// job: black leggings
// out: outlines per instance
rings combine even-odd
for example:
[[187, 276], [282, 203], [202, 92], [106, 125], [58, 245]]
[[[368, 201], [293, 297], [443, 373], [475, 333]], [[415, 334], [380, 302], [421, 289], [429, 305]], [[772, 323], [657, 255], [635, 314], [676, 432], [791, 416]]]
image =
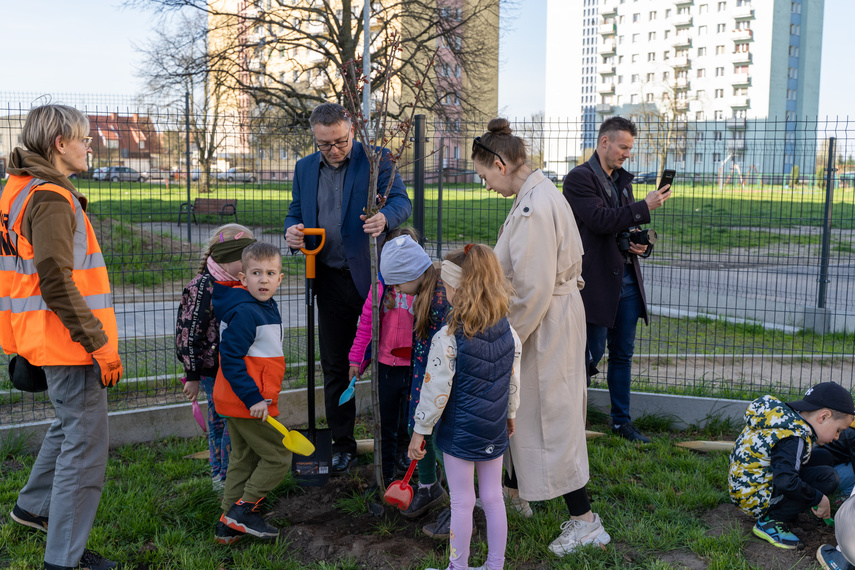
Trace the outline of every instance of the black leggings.
[[[587, 494], [585, 485], [581, 488], [564, 494], [563, 497], [568, 508], [570, 516], [580, 516], [592, 510]], [[518, 482], [515, 470], [511, 477], [505, 471], [504, 478], [504, 485], [509, 488], [514, 489], [518, 489]]]

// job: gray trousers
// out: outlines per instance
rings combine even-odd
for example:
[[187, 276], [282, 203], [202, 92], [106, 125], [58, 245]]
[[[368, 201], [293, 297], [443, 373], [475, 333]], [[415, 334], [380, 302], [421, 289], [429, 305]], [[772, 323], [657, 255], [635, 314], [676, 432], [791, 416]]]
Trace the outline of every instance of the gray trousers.
[[49, 428], [27, 482], [18, 497], [18, 505], [24, 510], [49, 518], [45, 555], [45, 561], [58, 566], [76, 566], [81, 558], [92, 527], [100, 499], [105, 476], [109, 439], [106, 392], [92, 366], [45, 366], [49, 397], [55, 409], [56, 418]]

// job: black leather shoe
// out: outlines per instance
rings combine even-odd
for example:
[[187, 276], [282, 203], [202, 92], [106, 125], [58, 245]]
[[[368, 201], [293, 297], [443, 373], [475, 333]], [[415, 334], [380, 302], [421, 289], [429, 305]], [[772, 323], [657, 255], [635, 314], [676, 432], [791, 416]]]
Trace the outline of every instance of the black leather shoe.
[[346, 452], [335, 452], [332, 458], [331, 469], [331, 475], [335, 476], [340, 475], [348, 474], [352, 468], [357, 466], [358, 462], [357, 458], [354, 453]]
[[651, 443], [651, 440], [639, 432], [631, 422], [628, 422], [617, 428], [613, 427], [611, 432], [623, 438], [636, 443], [645, 443], [643, 444]]
[[400, 478], [405, 475], [410, 465], [410, 460], [406, 454], [399, 455], [396, 462], [395, 471], [395, 476]]
[[409, 507], [400, 514], [406, 518], [417, 518], [444, 504], [448, 501], [448, 494], [438, 481], [431, 486], [426, 488], [419, 485], [415, 490], [413, 498]]
[[107, 559], [93, 551], [86, 549], [83, 554], [77, 566], [73, 567], [66, 567], [58, 566], [44, 561], [44, 566], [45, 570], [107, 570], [119, 568], [118, 563]]

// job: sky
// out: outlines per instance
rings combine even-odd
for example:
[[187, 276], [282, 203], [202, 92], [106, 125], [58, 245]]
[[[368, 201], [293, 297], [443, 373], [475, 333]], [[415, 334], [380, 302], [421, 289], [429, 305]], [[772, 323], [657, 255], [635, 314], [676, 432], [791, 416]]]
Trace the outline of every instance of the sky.
[[[156, 20], [144, 11], [123, 8], [118, 0], [27, 0], [15, 2], [4, 1], [0, 13], [0, 51], [3, 55], [0, 91], [135, 95], [141, 91], [141, 81], [134, 75], [139, 57], [132, 46], [145, 44]], [[503, 11], [500, 47], [499, 107], [501, 114], [510, 117], [528, 117], [544, 109], [546, 0], [519, 0], [516, 8]], [[848, 57], [851, 22], [855, 20], [855, 0], [826, 0], [823, 39], [819, 110], [821, 117], [855, 115], [851, 103], [855, 85], [855, 74], [851, 73]]]

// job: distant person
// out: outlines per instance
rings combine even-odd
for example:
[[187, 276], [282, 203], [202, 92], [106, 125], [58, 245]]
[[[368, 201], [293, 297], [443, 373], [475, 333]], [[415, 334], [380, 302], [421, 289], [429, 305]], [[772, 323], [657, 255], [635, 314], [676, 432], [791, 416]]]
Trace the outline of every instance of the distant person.
[[607, 380], [611, 402], [612, 430], [617, 435], [632, 442], [649, 443], [649, 439], [638, 431], [631, 421], [630, 404], [631, 367], [638, 319], [643, 318], [649, 324], [639, 256], [649, 257], [653, 245], [637, 243], [630, 237], [638, 234], [639, 225], [651, 222], [650, 212], [662, 206], [671, 195], [669, 185], [649, 193], [644, 200], [636, 202], [632, 190], [632, 175], [622, 167], [629, 158], [637, 130], [633, 121], [617, 116], [605, 120], [600, 127], [595, 151], [589, 160], [570, 171], [563, 181], [563, 192], [573, 211], [580, 233], [584, 250], [582, 271], [585, 287], [581, 292], [587, 323], [587, 349], [591, 359], [588, 368], [589, 376], [598, 373], [597, 367], [608, 345], [608, 367]]
[[118, 350], [118, 335], [107, 268], [86, 209], [88, 201], [68, 179], [69, 175], [86, 171], [91, 142], [88, 117], [70, 106], [46, 105], [29, 110], [20, 139], [25, 148], [15, 148], [10, 158], [9, 179], [0, 196], [0, 269], [0, 344], [6, 354], [17, 353], [16, 369], [27, 361], [45, 372], [48, 395], [57, 415], [46, 434], [26, 485], [20, 492], [10, 517], [16, 522], [47, 532], [44, 568], [50, 570], [83, 567], [100, 570], [118, 565], [85, 548], [102, 494], [110, 441], [106, 387], [115, 386], [124, 373]]
[[317, 257], [317, 276], [315, 282], [317, 300], [319, 343], [323, 371], [326, 416], [333, 440], [332, 475], [343, 475], [357, 464], [354, 430], [356, 410], [355, 399], [339, 407], [339, 398], [349, 384], [349, 351], [356, 332], [357, 323], [370, 287], [369, 235], [375, 238], [401, 224], [411, 214], [411, 204], [402, 181], [390, 160], [381, 160], [378, 189], [384, 191], [392, 177], [392, 188], [388, 199], [378, 213], [367, 219], [363, 212], [368, 200], [369, 170], [368, 156], [361, 143], [354, 141], [354, 127], [348, 112], [338, 104], [324, 103], [315, 108], [309, 119], [318, 152], [301, 159], [296, 164], [289, 211], [284, 223], [286, 244], [294, 251], [305, 246], [303, 228], [325, 228], [326, 244]]
[[268, 415], [278, 416], [278, 400], [285, 369], [282, 320], [274, 295], [283, 277], [281, 256], [277, 246], [259, 241], [245, 248], [242, 253], [242, 269], [239, 273], [240, 285], [233, 287], [215, 283], [213, 300], [215, 316], [220, 322], [220, 365], [214, 385], [214, 398], [217, 412], [226, 417], [232, 446], [222, 503], [222, 514], [216, 528], [216, 540], [222, 543], [235, 542], [234, 531], [270, 539], [278, 537], [278, 529], [267, 523], [261, 516], [262, 505], [267, 495], [284, 480], [290, 469], [291, 453], [282, 444], [282, 435], [266, 421]]
[[241, 254], [246, 247], [256, 242], [251, 231], [240, 224], [227, 224], [214, 229], [203, 254], [203, 260], [196, 276], [185, 286], [177, 315], [175, 342], [176, 354], [184, 369], [186, 382], [182, 391], [191, 402], [196, 400], [201, 386], [207, 396], [207, 415], [209, 454], [213, 490], [222, 493], [229, 461], [230, 441], [225, 419], [217, 413], [213, 395], [214, 383], [219, 367], [220, 322], [214, 317], [213, 304], [214, 282], [238, 284], [238, 276], [242, 269]]
[[789, 549], [803, 548], [801, 541], [787, 526], [799, 513], [808, 509], [817, 517], [825, 519], [831, 517], [829, 497], [837, 488], [839, 479], [830, 452], [818, 447], [833, 442], [855, 417], [852, 395], [843, 387], [832, 382], [822, 382], [809, 389], [801, 400], [785, 403], [770, 395], [760, 397], [750, 404], [745, 415], [746, 425], [737, 439], [730, 457], [728, 483], [731, 500], [742, 511], [758, 519], [752, 530], [754, 535], [779, 547]]
[[450, 568], [468, 568], [475, 501], [475, 477], [477, 472], [478, 492], [487, 520], [488, 555], [484, 568], [503, 569], [507, 539], [507, 519], [502, 490], [503, 455], [513, 434], [519, 399], [521, 342], [506, 318], [509, 306], [509, 286], [494, 253], [487, 246], [471, 244], [448, 254], [441, 264], [448, 302], [452, 307], [445, 326], [434, 336], [430, 349], [425, 382], [415, 416], [415, 428], [409, 447], [409, 456], [413, 459], [423, 459], [424, 435], [434, 434], [437, 446], [442, 450], [451, 497]]
[[540, 170], [532, 170], [527, 163], [525, 142], [513, 133], [506, 118], [490, 120], [487, 132], [473, 140], [472, 155], [475, 170], [489, 189], [514, 201], [500, 230], [495, 252], [512, 287], [509, 321], [522, 342], [520, 407], [517, 412], [515, 433], [506, 456], [507, 477], [505, 481], [507, 502], [524, 517], [533, 516], [529, 501], [544, 501], [563, 496], [569, 514], [558, 537], [550, 543], [549, 549], [558, 556], [563, 556], [586, 544], [605, 545], [611, 540], [598, 514], [592, 511], [586, 488], [590, 476], [585, 431], [587, 405], [587, 380], [585, 368], [585, 326], [581, 290], [582, 247], [575, 221], [567, 202]]
[[[379, 382], [378, 386], [381, 423], [381, 465], [386, 487], [392, 483], [396, 475], [403, 476], [409, 465], [407, 457], [407, 447], [409, 443], [408, 424], [409, 398], [412, 375], [412, 354], [414, 322], [414, 296], [396, 291], [394, 287], [387, 287], [381, 272], [379, 279], [377, 296], [379, 303], [379, 353], [376, 360]], [[372, 338], [372, 303], [369, 295], [365, 301], [355, 337], [349, 354], [350, 366], [348, 376], [358, 378], [368, 365]], [[407, 235], [416, 241], [416, 232], [410, 228], [399, 228], [387, 234], [386, 243], [402, 235]]]

